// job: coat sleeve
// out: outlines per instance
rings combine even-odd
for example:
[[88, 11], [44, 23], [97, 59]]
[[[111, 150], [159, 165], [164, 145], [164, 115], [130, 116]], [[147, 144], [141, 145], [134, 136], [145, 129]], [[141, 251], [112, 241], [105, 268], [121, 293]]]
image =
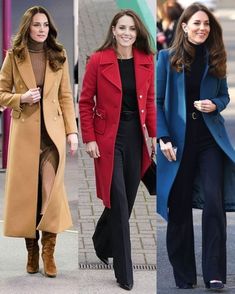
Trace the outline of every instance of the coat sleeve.
[[77, 127], [76, 123], [74, 106], [72, 93], [69, 74], [68, 63], [68, 59], [65, 51], [66, 62], [63, 65], [62, 79], [61, 80], [59, 90], [59, 103], [61, 108], [64, 121], [66, 134], [75, 133], [77, 133]]
[[147, 95], [146, 108], [147, 112], [146, 119], [146, 125], [148, 132], [149, 137], [156, 137], [156, 105], [154, 79], [154, 71], [155, 73], [154, 66], [154, 62], [152, 65], [152, 75], [151, 77], [149, 89]]
[[85, 143], [93, 141], [96, 141], [96, 137], [94, 129], [94, 125], [93, 121], [95, 101], [94, 99], [97, 93], [97, 81], [98, 57], [99, 53], [95, 53], [95, 54], [91, 56], [86, 66], [85, 74], [83, 80], [82, 89], [79, 100], [79, 104], [80, 122], [81, 129], [83, 142]]
[[166, 91], [167, 83], [167, 64], [169, 64], [169, 60], [167, 60], [166, 55], [166, 51], [162, 49], [159, 53], [157, 63], [157, 136], [158, 138], [165, 137], [171, 137], [168, 129], [164, 108]]
[[223, 111], [226, 107], [230, 100], [230, 98], [228, 92], [227, 80], [226, 79], [222, 79], [220, 82], [220, 85], [217, 97], [211, 99], [211, 100], [217, 107], [217, 111], [219, 112]]
[[14, 84], [13, 69], [13, 53], [11, 52], [7, 52], [7, 54], [4, 60], [0, 73], [0, 104], [1, 106], [5, 106], [13, 109], [17, 111], [21, 111], [21, 107], [20, 100], [21, 94], [14, 93], [13, 88]]

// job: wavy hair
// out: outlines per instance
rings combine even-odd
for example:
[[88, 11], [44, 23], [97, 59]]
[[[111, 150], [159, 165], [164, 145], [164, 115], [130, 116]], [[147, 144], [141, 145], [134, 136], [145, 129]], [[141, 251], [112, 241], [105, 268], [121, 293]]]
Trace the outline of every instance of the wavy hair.
[[192, 16], [199, 11], [206, 13], [209, 19], [210, 27], [210, 31], [208, 37], [205, 42], [206, 47], [209, 55], [209, 72], [213, 75], [219, 78], [224, 78], [226, 75], [226, 64], [227, 58], [222, 35], [222, 29], [219, 23], [213, 14], [208, 8], [203, 5], [199, 3], [194, 3], [184, 10], [178, 22], [175, 35], [175, 38], [172, 45], [170, 49], [171, 53], [171, 60], [170, 58], [171, 65], [176, 71], [181, 72], [184, 66], [188, 70], [190, 70], [190, 67], [194, 59], [195, 54], [195, 50], [186, 37], [182, 27], [182, 23], [187, 23]]
[[132, 47], [134, 47], [143, 52], [147, 54], [154, 54], [154, 50], [151, 47], [151, 36], [144, 24], [140, 18], [134, 11], [129, 9], [125, 9], [118, 12], [113, 18], [110, 24], [106, 38], [104, 42], [96, 51], [100, 51], [104, 50], [108, 48], [114, 48], [115, 52], [117, 50], [116, 45], [116, 41], [113, 37], [113, 32], [112, 28], [116, 26], [119, 19], [125, 15], [129, 16], [133, 19], [135, 26], [137, 34], [136, 40]]
[[26, 60], [25, 59], [26, 50], [30, 34], [30, 25], [32, 21], [33, 16], [38, 13], [45, 14], [48, 20], [49, 27], [49, 31], [48, 36], [45, 43], [45, 48], [48, 60], [49, 60], [49, 64], [52, 70], [55, 71], [59, 70], [62, 66], [66, 59], [63, 49], [63, 45], [59, 44], [56, 39], [57, 37], [57, 30], [51, 17], [49, 13], [44, 7], [38, 6], [33, 6], [26, 11], [22, 17], [21, 22], [19, 26], [18, 32], [16, 34], [13, 39], [13, 43], [12, 48], [14, 55], [18, 57], [22, 61]]

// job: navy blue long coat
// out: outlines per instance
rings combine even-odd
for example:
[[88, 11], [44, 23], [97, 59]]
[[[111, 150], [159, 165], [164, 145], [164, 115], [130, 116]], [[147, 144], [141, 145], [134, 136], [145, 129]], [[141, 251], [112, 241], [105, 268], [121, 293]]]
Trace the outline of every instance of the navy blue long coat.
[[[177, 147], [177, 158], [176, 162], [170, 162], [165, 158], [158, 145], [157, 158], [157, 212], [167, 220], [168, 212], [168, 198], [173, 184], [179, 168], [183, 153], [186, 129], [186, 104], [184, 71], [177, 72], [171, 68], [169, 60], [170, 50], [163, 50], [159, 52], [157, 64], [157, 108], [158, 112], [157, 119], [157, 134], [158, 138], [166, 136], [170, 136]], [[217, 105], [217, 111], [210, 113], [203, 113], [203, 118], [213, 137], [224, 153], [224, 198], [226, 211], [235, 211], [235, 151], [230, 142], [224, 126], [224, 119], [220, 114], [226, 107], [229, 102], [229, 97], [226, 79], [219, 79], [211, 75], [208, 70], [209, 66], [207, 65], [202, 79], [200, 91], [200, 99], [210, 99]], [[194, 183], [193, 208], [203, 208], [203, 195], [200, 183], [200, 176], [196, 175]]]

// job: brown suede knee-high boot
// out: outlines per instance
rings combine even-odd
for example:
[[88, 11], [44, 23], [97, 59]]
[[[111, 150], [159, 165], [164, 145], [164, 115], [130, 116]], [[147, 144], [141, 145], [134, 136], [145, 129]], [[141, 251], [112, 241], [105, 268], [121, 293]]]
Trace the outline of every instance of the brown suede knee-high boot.
[[42, 240], [41, 238], [42, 247], [42, 257], [44, 268], [44, 274], [49, 277], [56, 277], [57, 273], [56, 267], [54, 259], [54, 250], [56, 242], [56, 235], [55, 233], [45, 232], [43, 230], [42, 235]]
[[39, 270], [39, 248], [38, 243], [39, 237], [39, 233], [40, 232], [36, 231], [36, 237], [35, 239], [31, 238], [25, 238], [26, 246], [28, 253], [28, 257], [26, 269], [28, 273], [33, 274], [38, 272]]

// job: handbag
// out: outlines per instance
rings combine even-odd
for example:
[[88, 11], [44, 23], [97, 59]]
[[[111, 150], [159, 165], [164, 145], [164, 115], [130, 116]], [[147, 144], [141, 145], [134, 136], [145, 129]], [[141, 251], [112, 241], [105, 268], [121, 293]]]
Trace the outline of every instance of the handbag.
[[146, 171], [144, 175], [141, 179], [148, 191], [150, 195], [156, 195], [156, 164], [152, 157], [151, 165], [149, 167]]

